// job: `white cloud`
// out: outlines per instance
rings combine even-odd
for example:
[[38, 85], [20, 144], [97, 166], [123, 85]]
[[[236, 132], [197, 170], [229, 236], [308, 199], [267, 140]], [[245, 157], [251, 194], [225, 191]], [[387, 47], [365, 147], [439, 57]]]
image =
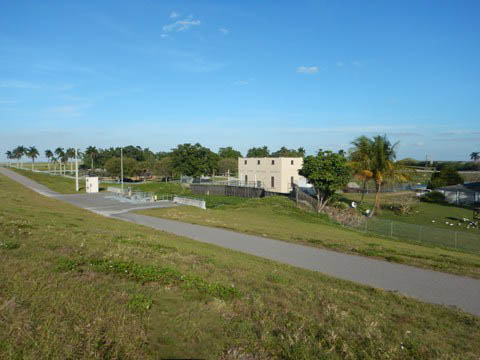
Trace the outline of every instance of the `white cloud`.
[[169, 16], [169, 17], [173, 19], [174, 18], [178, 18], [176, 17], [180, 16], [177, 12], [173, 11], [172, 11]]
[[364, 64], [361, 62], [357, 60], [353, 60], [355, 61], [352, 61], [352, 65], [356, 66], [357, 67], [362, 67]]
[[169, 37], [169, 35], [167, 34], [161, 34], [160, 37], [164, 39]]
[[65, 118], [80, 117], [84, 115], [83, 110], [90, 108], [93, 105], [89, 103], [79, 104], [64, 105], [56, 106], [48, 108], [46, 113], [51, 116]]
[[36, 89], [40, 88], [40, 86], [35, 84], [23, 81], [15, 80], [3, 80], [5, 81], [0, 81], [0, 88], [8, 88], [27, 89]]
[[315, 66], [309, 66], [311, 67], [305, 66], [301, 66], [297, 68], [297, 72], [300, 73], [310, 74], [314, 74], [318, 72], [318, 68]]
[[163, 32], [180, 32], [188, 30], [189, 28], [193, 26], [197, 26], [201, 24], [200, 20], [195, 20], [191, 15], [185, 19], [181, 20], [178, 20], [171, 24], [164, 25], [162, 29], [163, 29]]
[[225, 28], [221, 27], [223, 28], [219, 28], [219, 30], [222, 34], [227, 35], [229, 34], [229, 30]]
[[0, 105], [11, 105], [19, 103], [19, 101], [15, 100], [0, 100]]
[[340, 61], [339, 60], [336, 64], [337, 67], [343, 67], [345, 65], [344, 62]]
[[248, 85], [249, 83], [249, 81], [247, 80], [238, 80], [234, 82], [234, 85], [241, 86]]

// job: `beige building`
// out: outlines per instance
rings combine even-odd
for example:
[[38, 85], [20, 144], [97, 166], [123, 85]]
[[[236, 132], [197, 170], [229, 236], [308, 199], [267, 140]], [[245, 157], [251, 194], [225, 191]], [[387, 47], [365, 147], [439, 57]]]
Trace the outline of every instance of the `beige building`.
[[289, 193], [292, 188], [292, 183], [297, 184], [304, 182], [304, 178], [299, 175], [299, 171], [303, 165], [303, 158], [299, 157], [281, 157], [279, 158], [266, 157], [262, 158], [238, 158], [238, 164], [239, 178], [242, 182], [259, 187], [263, 187], [267, 191], [283, 193]]

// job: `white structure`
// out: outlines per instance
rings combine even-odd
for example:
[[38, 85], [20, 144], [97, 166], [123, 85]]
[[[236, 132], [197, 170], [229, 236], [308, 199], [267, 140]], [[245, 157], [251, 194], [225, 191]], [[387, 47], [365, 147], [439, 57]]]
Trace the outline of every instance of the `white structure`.
[[306, 184], [306, 180], [298, 174], [303, 165], [303, 157], [278, 157], [280, 158], [267, 157], [263, 158], [239, 158], [238, 163], [239, 179], [243, 182], [254, 185], [258, 187], [262, 187], [267, 191], [283, 193], [289, 193], [292, 189], [292, 183], [297, 185]]
[[86, 177], [86, 192], [89, 193], [98, 193], [99, 191], [99, 181], [98, 177]]

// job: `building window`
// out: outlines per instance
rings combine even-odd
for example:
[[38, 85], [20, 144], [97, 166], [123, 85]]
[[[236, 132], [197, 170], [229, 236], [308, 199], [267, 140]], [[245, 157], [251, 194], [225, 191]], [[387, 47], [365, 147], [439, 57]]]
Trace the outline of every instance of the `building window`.
[[260, 165], [260, 160], [257, 160], [257, 165]]
[[248, 175], [245, 175], [245, 183], [248, 183]]
[[247, 160], [244, 160], [244, 165], [247, 165]]
[[291, 160], [291, 165], [294, 165], [294, 160]]
[[273, 165], [275, 165], [275, 160], [272, 160], [271, 163]]
[[271, 179], [271, 188], [274, 188], [275, 186], [274, 176], [272, 176]]

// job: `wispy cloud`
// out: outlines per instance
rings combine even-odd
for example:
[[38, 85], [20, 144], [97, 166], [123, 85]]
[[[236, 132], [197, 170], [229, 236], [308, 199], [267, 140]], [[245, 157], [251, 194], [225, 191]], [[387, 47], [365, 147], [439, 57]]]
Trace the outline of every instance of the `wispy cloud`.
[[11, 105], [19, 103], [19, 101], [17, 100], [0, 100], [0, 105]]
[[100, 25], [109, 31], [112, 32], [119, 34], [126, 37], [131, 37], [133, 34], [129, 29], [113, 20], [113, 19], [107, 16], [103, 15], [98, 15], [94, 17], [94, 21], [95, 21]]
[[194, 26], [198, 26], [202, 23], [198, 20], [194, 19], [192, 15], [191, 15], [186, 18], [182, 20], [178, 20], [173, 23], [165, 25], [164, 25], [162, 29], [164, 33], [173, 32], [178, 32], [187, 31], [190, 27]]
[[239, 86], [244, 86], [249, 84], [249, 80], [238, 80], [236, 81], [232, 84]]
[[356, 67], [363, 67], [364, 65], [364, 63], [358, 60], [354, 60], [353, 62], [352, 60], [352, 65]]
[[175, 50], [170, 50], [172, 51], [168, 51], [168, 55], [172, 58], [173, 62], [173, 67], [183, 71], [199, 73], [210, 72], [218, 70], [225, 67], [226, 65], [225, 63], [212, 61], [207, 59], [202, 56], [192, 52]]
[[4, 81], [0, 81], [0, 88], [30, 89], [38, 89], [42, 87], [38, 85], [28, 82], [17, 80], [2, 80]]
[[297, 72], [299, 73], [310, 74], [314, 74], [318, 72], [318, 67], [314, 66], [301, 66], [297, 68]]
[[46, 109], [46, 113], [50, 116], [54, 117], [67, 118], [71, 118], [80, 117], [84, 115], [83, 111], [93, 106], [89, 102], [84, 104], [74, 104], [62, 105], [50, 107]]
[[223, 27], [218, 29], [223, 35], [227, 35], [229, 34], [229, 30], [225, 28], [224, 29]]
[[338, 61], [336, 64], [337, 67], [343, 67], [345, 65], [343, 61]]
[[173, 19], [174, 18], [176, 18], [180, 16], [176, 11], [172, 11], [169, 16], [169, 17]]

